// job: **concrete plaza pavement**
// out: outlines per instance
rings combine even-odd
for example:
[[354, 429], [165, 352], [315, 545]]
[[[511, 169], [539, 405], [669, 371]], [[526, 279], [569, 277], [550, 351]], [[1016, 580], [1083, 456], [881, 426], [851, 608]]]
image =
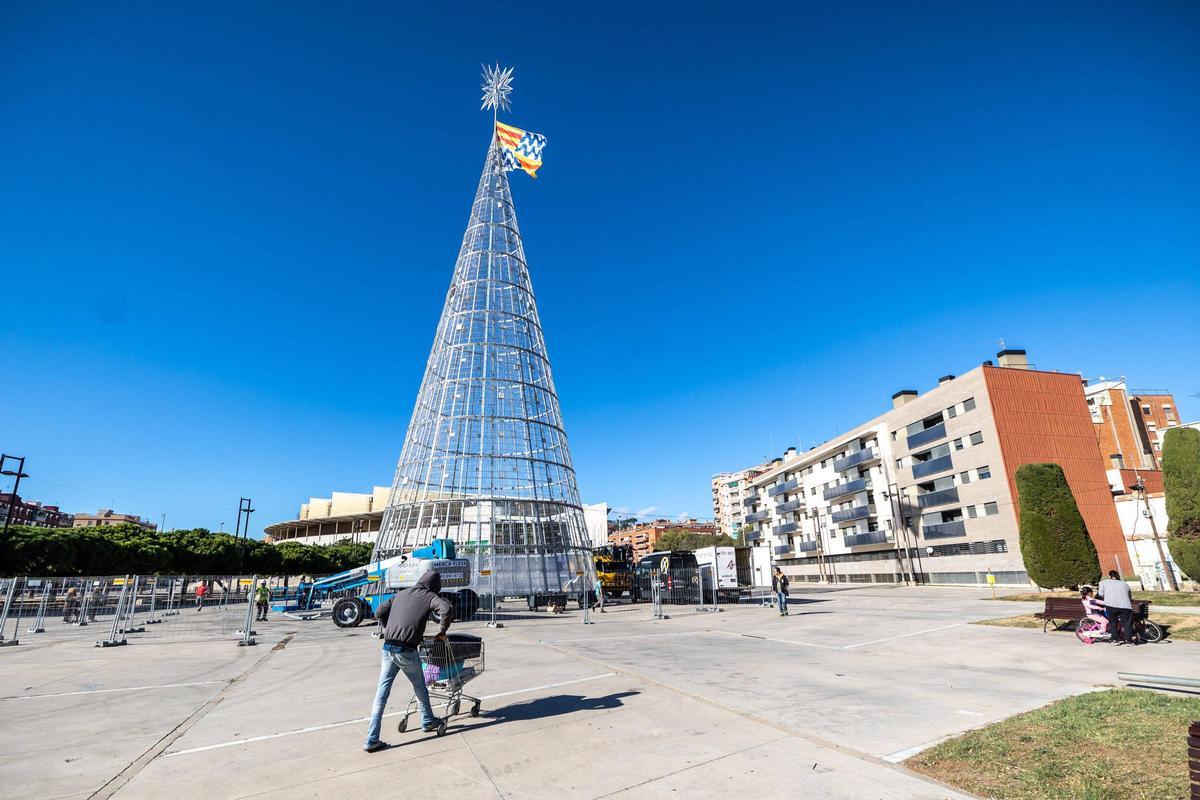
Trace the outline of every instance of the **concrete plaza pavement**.
[[1133, 648], [1081, 645], [1073, 636], [968, 624], [973, 621], [1028, 612], [1037, 605], [986, 600], [986, 590], [868, 587], [826, 592], [800, 586], [787, 619], [760, 607], [736, 607], [715, 615], [667, 605], [670, 620], [651, 620], [647, 606], [612, 611], [585, 627], [576, 614], [514, 622], [502, 629], [463, 625], [487, 639], [487, 669], [467, 690], [485, 698], [480, 718], [455, 717], [446, 737], [395, 730], [408, 693], [397, 683], [383, 735], [394, 747], [372, 755], [360, 751], [380, 660], [372, 626], [340, 631], [327, 620], [303, 623], [279, 618], [258, 626], [258, 647], [239, 648], [230, 641], [135, 643], [102, 650], [71, 641], [25, 644], [0, 651], [0, 785], [3, 796], [15, 798], [309, 798], [404, 794], [473, 798], [726, 797], [736, 791], [771, 797], [794, 794], [834, 798], [960, 798], [966, 796], [904, 769], [903, 759], [939, 740], [1069, 695], [1117, 683], [1117, 671], [1189, 675], [1200, 644], [1180, 642]]

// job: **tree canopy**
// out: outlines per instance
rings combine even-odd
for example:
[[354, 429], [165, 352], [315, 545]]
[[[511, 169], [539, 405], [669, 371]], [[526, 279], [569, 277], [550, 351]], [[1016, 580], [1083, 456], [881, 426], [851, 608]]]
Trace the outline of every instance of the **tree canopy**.
[[713, 534], [697, 532], [684, 528], [673, 528], [665, 531], [660, 538], [658, 546], [659, 550], [684, 550], [689, 551], [711, 546], [735, 546], [734, 540], [725, 534]]
[[1168, 518], [1168, 547], [1175, 563], [1190, 578], [1200, 581], [1200, 430], [1188, 428], [1172, 428], [1164, 436], [1162, 451], [1162, 465], [1166, 507]]
[[[88, 528], [48, 528], [13, 526], [10, 531], [9, 562], [0, 566], [3, 575], [72, 576], [143, 574], [227, 575], [239, 573], [242, 544], [234, 535], [200, 528], [166, 532], [148, 531], [136, 525], [123, 524]], [[372, 547], [370, 542], [354, 543], [348, 538], [331, 545], [308, 545], [289, 541], [278, 545], [252, 539], [245, 542], [245, 558], [240, 570], [242, 574], [322, 575], [341, 571], [370, 562]]]
[[1100, 575], [1099, 558], [1061, 466], [1050, 463], [1033, 463], [1020, 466], [1015, 475], [1020, 505], [1019, 536], [1022, 558], [1030, 578], [1038, 585], [1045, 588], [1071, 587], [1096, 582]]

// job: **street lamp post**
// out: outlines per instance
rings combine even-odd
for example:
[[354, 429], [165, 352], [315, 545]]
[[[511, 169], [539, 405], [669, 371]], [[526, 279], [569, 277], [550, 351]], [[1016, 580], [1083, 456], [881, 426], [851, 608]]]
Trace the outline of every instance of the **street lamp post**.
[[[254, 510], [251, 506], [252, 502], [250, 498], [240, 498], [239, 502], [238, 519], [237, 526], [235, 529], [235, 541], [240, 534], [242, 538], [239, 557], [239, 568], [238, 573], [241, 574], [244, 568], [244, 562], [246, 543], [248, 536], [250, 521], [250, 515]], [[244, 531], [243, 528], [243, 513], [244, 515]]]
[[[20, 457], [7, 454], [0, 454], [0, 475], [14, 477], [14, 486], [10, 496], [2, 533], [0, 533], [0, 561], [7, 561], [9, 530], [14, 513], [21, 479], [29, 476], [24, 471], [25, 456]], [[16, 468], [14, 469], [8, 467], [8, 461], [16, 462]]]
[[903, 508], [898, 485], [894, 482], [889, 482], [883, 494], [889, 501], [889, 505], [893, 510], [895, 514], [896, 549], [902, 573], [905, 574], [904, 560], [900, 548], [900, 535], [904, 536], [904, 554], [908, 559], [906, 581], [914, 585], [919, 584], [913, 562], [913, 547], [909, 537], [910, 531], [904, 521]]
[[1154, 516], [1149, 504], [1145, 485], [1141, 476], [1137, 473], [1137, 482], [1129, 487], [1138, 492], [1143, 503], [1146, 515], [1150, 521], [1152, 536], [1156, 546], [1160, 562], [1164, 570], [1169, 588], [1173, 591], [1178, 591], [1178, 585], [1171, 565], [1168, 561], [1158, 531]]

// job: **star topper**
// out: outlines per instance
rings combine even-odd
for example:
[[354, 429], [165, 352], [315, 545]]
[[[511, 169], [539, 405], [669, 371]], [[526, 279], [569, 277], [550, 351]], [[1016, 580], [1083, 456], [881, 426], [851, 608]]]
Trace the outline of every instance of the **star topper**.
[[482, 76], [484, 80], [482, 87], [482, 101], [481, 110], [490, 109], [494, 111], [511, 109], [509, 98], [512, 91], [512, 84], [514, 68], [502, 68], [498, 63], [494, 66], [482, 65]]

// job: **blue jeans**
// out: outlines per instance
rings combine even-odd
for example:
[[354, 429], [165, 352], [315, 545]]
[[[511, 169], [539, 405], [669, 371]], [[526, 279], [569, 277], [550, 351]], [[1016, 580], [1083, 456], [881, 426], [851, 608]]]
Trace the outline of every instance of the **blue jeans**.
[[788, 611], [787, 600], [788, 595], [781, 591], [776, 592], [779, 614], [787, 614]]
[[406, 649], [390, 644], [384, 644], [382, 652], [382, 661], [377, 693], [374, 701], [369, 728], [364, 746], [370, 746], [379, 741], [383, 713], [395, 678], [398, 672], [403, 672], [411, 684], [415, 696], [421, 709], [423, 727], [430, 727], [436, 720], [433, 714], [419, 656], [416, 650]]

